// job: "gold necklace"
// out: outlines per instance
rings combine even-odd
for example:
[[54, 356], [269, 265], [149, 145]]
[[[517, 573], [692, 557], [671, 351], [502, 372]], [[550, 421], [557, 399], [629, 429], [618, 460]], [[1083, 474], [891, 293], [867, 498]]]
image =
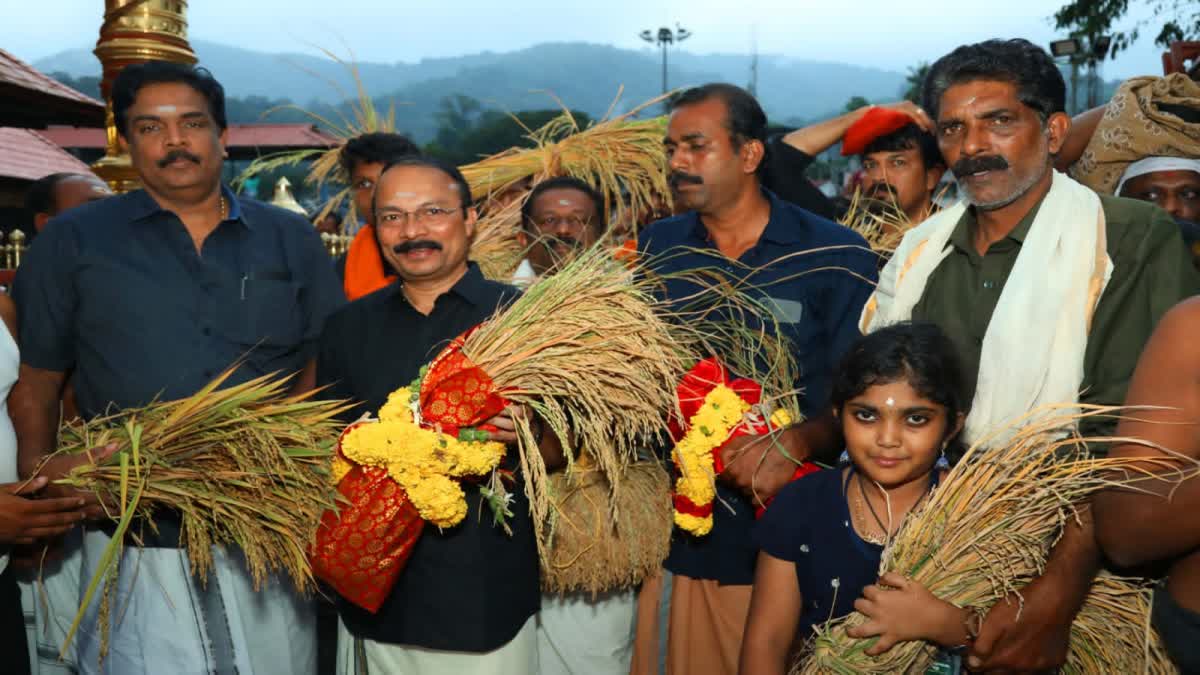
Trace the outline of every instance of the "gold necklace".
[[[869, 543], [877, 545], [885, 545], [893, 534], [882, 521], [872, 507], [869, 512], [884, 533], [882, 536], [870, 534], [860, 534], [860, 538]], [[859, 488], [859, 495], [856, 499], [859, 514], [859, 519], [863, 526], [864, 532], [868, 525], [866, 507], [864, 506], [865, 490], [861, 474], [856, 473], [855, 478]], [[901, 526], [908, 514], [917, 508], [932, 491], [932, 483], [930, 488], [914, 503], [900, 520]], [[889, 520], [891, 516], [890, 503], [889, 505]]]
[[859, 535], [862, 540], [868, 543], [880, 546], [886, 545], [887, 541], [887, 536], [876, 535], [866, 531], [869, 524], [862, 496], [863, 493], [861, 479], [856, 481], [860, 488], [858, 493], [855, 497], [854, 501], [858, 514], [858, 519], [862, 526]]

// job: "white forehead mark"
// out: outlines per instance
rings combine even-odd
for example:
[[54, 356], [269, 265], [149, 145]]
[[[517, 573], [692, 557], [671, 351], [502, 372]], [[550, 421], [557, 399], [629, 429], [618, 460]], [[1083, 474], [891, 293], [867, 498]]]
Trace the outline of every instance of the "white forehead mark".
[[977, 96], [972, 97], [966, 101], [965, 105], [968, 106], [972, 105], [977, 100]]
[[572, 204], [570, 200], [566, 199], [559, 199], [557, 203], [561, 206], [571, 206]]
[[403, 191], [393, 192], [392, 198], [411, 198], [417, 196], [417, 194], [412, 192]]
[[890, 408], [895, 406], [895, 402], [894, 398], [888, 397], [885, 402], [885, 405]]
[[176, 112], [178, 108], [174, 105], [166, 104], [164, 105], [160, 105], [155, 108], [155, 111], [160, 114], [171, 114]]

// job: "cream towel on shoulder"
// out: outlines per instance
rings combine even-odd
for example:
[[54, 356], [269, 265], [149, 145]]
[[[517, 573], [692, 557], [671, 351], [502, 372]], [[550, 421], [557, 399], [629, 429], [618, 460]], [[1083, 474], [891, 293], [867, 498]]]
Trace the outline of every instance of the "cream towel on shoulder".
[[[999, 427], [1044, 404], [1076, 403], [1084, 373], [1084, 358], [1093, 310], [1112, 274], [1113, 264], [1107, 253], [1105, 217], [1097, 194], [1063, 174], [1055, 172], [1050, 190], [1037, 213], [992, 315], [982, 345], [977, 388], [965, 430], [965, 440], [972, 444], [988, 433], [993, 444], [1008, 440], [1007, 435], [995, 435]], [[923, 222], [908, 233], [881, 274], [878, 286], [863, 311], [859, 328], [865, 333], [911, 318], [913, 308], [921, 298], [930, 275], [952, 250], [948, 241], [967, 207], [962, 201]]]

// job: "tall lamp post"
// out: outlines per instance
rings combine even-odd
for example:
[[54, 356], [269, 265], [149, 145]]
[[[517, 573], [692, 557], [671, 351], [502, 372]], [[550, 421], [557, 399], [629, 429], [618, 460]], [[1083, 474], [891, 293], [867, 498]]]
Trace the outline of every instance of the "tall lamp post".
[[691, 31], [683, 28], [677, 23], [675, 30], [665, 27], [661, 27], [657, 31], [645, 30], [640, 33], [640, 37], [647, 42], [659, 46], [662, 54], [662, 92], [665, 96], [668, 91], [668, 47], [675, 43], [683, 41], [692, 35]]
[[1098, 103], [1101, 88], [1097, 71], [1098, 64], [1107, 56], [1111, 43], [1111, 36], [1093, 36], [1089, 41], [1079, 36], [1050, 42], [1050, 50], [1053, 57], [1065, 59], [1071, 65], [1071, 115], [1081, 113], [1078, 103], [1078, 78], [1080, 67], [1084, 65], [1088, 66], [1086, 104], [1087, 109], [1094, 108]]
[[93, 171], [109, 184], [115, 192], [124, 192], [137, 188], [139, 181], [127, 154], [121, 151], [114, 121], [111, 96], [113, 82], [118, 74], [126, 65], [154, 60], [192, 64], [198, 61], [187, 40], [186, 0], [105, 0], [104, 21], [94, 53], [101, 62], [103, 69], [101, 92], [107, 106], [106, 120], [107, 154], [92, 166]]

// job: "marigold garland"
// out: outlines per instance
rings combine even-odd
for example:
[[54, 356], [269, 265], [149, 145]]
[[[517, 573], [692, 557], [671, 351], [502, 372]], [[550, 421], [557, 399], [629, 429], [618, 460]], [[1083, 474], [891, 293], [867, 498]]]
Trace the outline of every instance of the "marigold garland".
[[386, 468], [389, 476], [401, 486], [424, 520], [440, 528], [452, 527], [462, 521], [467, 512], [465, 494], [458, 479], [486, 475], [498, 466], [506, 451], [505, 444], [488, 440], [485, 432], [468, 429], [461, 429], [458, 438], [420, 426], [414, 415], [419, 386], [412, 385], [395, 390], [379, 411], [379, 419], [359, 424], [347, 430], [341, 441], [339, 457], [334, 460], [333, 475], [338, 482], [350, 469], [352, 464]]
[[[687, 431], [674, 448], [673, 456], [681, 474], [675, 482], [674, 521], [677, 526], [694, 535], [701, 536], [708, 534], [713, 527], [712, 506], [715, 496], [715, 482], [719, 450], [754, 408], [730, 387], [719, 384], [706, 395], [703, 404], [688, 422]], [[793, 416], [784, 408], [776, 408], [768, 418], [769, 427], [777, 430], [793, 423]]]
[[[715, 498], [715, 453], [724, 443], [752, 406], [729, 387], [719, 383], [706, 395], [703, 404], [688, 422], [687, 430], [674, 447], [673, 457], [681, 472], [675, 483], [676, 500], [674, 519], [676, 525], [695, 535], [704, 535], [710, 532], [713, 524], [712, 505]], [[690, 504], [681, 503], [680, 497], [686, 499]]]

